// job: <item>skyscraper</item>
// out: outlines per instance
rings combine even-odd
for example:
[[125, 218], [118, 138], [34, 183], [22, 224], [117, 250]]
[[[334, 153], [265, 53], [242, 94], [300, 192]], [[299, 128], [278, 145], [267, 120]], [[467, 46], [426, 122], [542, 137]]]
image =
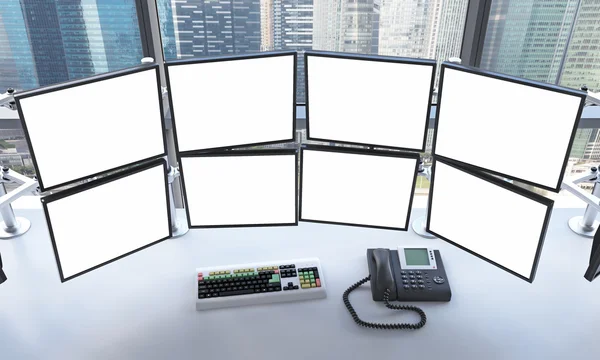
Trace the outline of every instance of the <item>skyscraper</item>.
[[11, 87], [20, 90], [34, 88], [38, 86], [35, 64], [29, 41], [27, 36], [23, 36], [23, 32], [25, 28], [25, 22], [21, 7], [19, 2], [11, 1], [2, 4], [0, 11], [0, 55], [0, 93], [4, 93], [7, 88]]
[[39, 86], [44, 86], [68, 80], [69, 79], [64, 46], [60, 25], [58, 11], [56, 1], [52, 0], [21, 0], [22, 12], [25, 29], [12, 29], [12, 31], [23, 31], [22, 34], [27, 34], [36, 69], [37, 79]]
[[[244, 53], [260, 51], [261, 40], [260, 13], [260, 0], [180, 0], [172, 3], [172, 12], [177, 55], [180, 58]], [[169, 18], [162, 21], [170, 21]]]
[[560, 85], [566, 86], [578, 89], [585, 84], [591, 90], [596, 91], [600, 91], [600, 0], [581, 0], [580, 6], [567, 51], [561, 76], [559, 81]]
[[433, 30], [438, 27], [439, 21], [441, 0], [394, 1], [382, 0], [380, 9], [379, 24], [379, 54], [384, 55], [418, 58], [433, 58], [437, 32]]
[[5, 88], [9, 86], [19, 89], [27, 89], [56, 83], [140, 64], [142, 56], [141, 43], [135, 3], [131, 0], [17, 0], [4, 2], [0, 8], [0, 43], [1, 49], [0, 74], [8, 74], [0, 77], [0, 87]]
[[274, 48], [277, 50], [307, 50], [312, 49], [313, 43], [313, 0], [273, 0], [274, 38]]
[[535, 80], [551, 83], [556, 83], [562, 60], [573, 24], [579, 0], [548, 0], [544, 1], [528, 0], [496, 0], [492, 3], [481, 62], [481, 68]]
[[315, 2], [314, 11], [314, 49], [336, 51], [359, 53], [377, 53], [379, 18], [379, 0], [376, 5], [374, 0], [363, 0], [359, 1], [345, 0], [322, 0]]

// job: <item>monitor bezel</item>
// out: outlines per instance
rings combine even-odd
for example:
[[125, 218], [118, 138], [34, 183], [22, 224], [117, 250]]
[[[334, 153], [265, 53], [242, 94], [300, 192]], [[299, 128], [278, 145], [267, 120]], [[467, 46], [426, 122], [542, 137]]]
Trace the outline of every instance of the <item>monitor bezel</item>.
[[[272, 51], [258, 53], [239, 55], [230, 55], [206, 57], [201, 58], [176, 60], [165, 62], [165, 75], [169, 90], [167, 95], [170, 109], [171, 109], [171, 121], [175, 143], [176, 154], [188, 156], [203, 151], [218, 151], [241, 147], [259, 146], [283, 143], [284, 142], [296, 142], [296, 108], [297, 104], [296, 100], [297, 86], [297, 51]], [[293, 99], [292, 104], [293, 108], [292, 113], [292, 134], [290, 138], [251, 143], [235, 144], [206, 148], [198, 148], [190, 150], [180, 151], [178, 142], [176, 118], [174, 109], [170, 84], [169, 68], [177, 66], [232, 61], [257, 59], [275, 57], [281, 56], [293, 56]]]
[[[227, 228], [254, 227], [294, 226], [298, 226], [298, 208], [299, 204], [298, 197], [298, 185], [299, 179], [298, 158], [299, 154], [297, 149], [244, 149], [238, 150], [189, 153], [180, 156], [179, 167], [183, 197], [186, 210], [186, 217], [189, 229]], [[295, 184], [294, 188], [295, 206], [295, 221], [290, 223], [276, 223], [244, 224], [226, 224], [204, 225], [193, 225], [190, 217], [189, 206], [185, 176], [185, 170], [181, 158], [214, 157], [228, 157], [251, 156], [281, 156], [283, 155], [289, 156], [293, 155], [296, 163], [295, 170]]]
[[[350, 53], [309, 50], [304, 52], [305, 94], [306, 128], [307, 140], [351, 145], [364, 146], [375, 148], [390, 149], [404, 151], [413, 151], [424, 152], [426, 149], [427, 135], [432, 109], [433, 97], [437, 65], [435, 60], [398, 57], [375, 55], [365, 55]], [[424, 126], [422, 147], [418, 148], [400, 147], [381, 144], [377, 144], [363, 143], [333, 139], [316, 138], [310, 136], [309, 85], [309, 78], [308, 57], [310, 56], [365, 61], [384, 62], [401, 64], [431, 66], [432, 71], [427, 109], [423, 125]]]
[[488, 168], [470, 164], [456, 159], [446, 158], [462, 165], [467, 166], [499, 176], [505, 177], [514, 180], [543, 189], [555, 192], [559, 192], [563, 181], [570, 153], [581, 118], [587, 95], [585, 92], [559, 86], [521, 78], [513, 76], [480, 69], [472, 67], [448, 62], [443, 62], [441, 68], [438, 89], [437, 108], [433, 127], [434, 131], [432, 145], [432, 154], [436, 155], [436, 147], [440, 114], [443, 108], [443, 81], [446, 68], [500, 80], [533, 87], [540, 89], [578, 97], [580, 98], [580, 104], [576, 118], [573, 125], [567, 150], [564, 156], [562, 168], [556, 186], [552, 187], [541, 184], [497, 171]]
[[[72, 80], [23, 92], [18, 93], [14, 96], [20, 121], [30, 153], [40, 190], [42, 192], [53, 190], [64, 186], [69, 185], [109, 172], [117, 170], [123, 167], [132, 166], [138, 163], [147, 161], [158, 157], [167, 155], [167, 141], [164, 110], [162, 98], [161, 86], [159, 68], [158, 64], [151, 64], [149, 65], [142, 65], [97, 75], [80, 79]], [[157, 91], [159, 104], [163, 145], [163, 152], [132, 162], [119, 165], [115, 167], [106, 169], [81, 177], [49, 186], [44, 186], [43, 179], [43, 173], [40, 171], [34, 149], [20, 102], [22, 99], [68, 89], [137, 73], [150, 70], [154, 70], [156, 75], [157, 85]], [[99, 99], [98, 102], [103, 102], [103, 99]]]
[[[407, 231], [409, 226], [416, 184], [419, 168], [419, 163], [420, 157], [418, 153], [385, 151], [380, 150], [364, 149], [345, 147], [334, 147], [322, 145], [311, 145], [303, 145], [300, 151], [300, 170], [299, 221], [323, 224], [328, 224], [350, 226], [401, 231]], [[336, 153], [390, 157], [398, 158], [411, 159], [415, 160], [415, 168], [407, 214], [404, 228], [393, 227], [354, 223], [348, 223], [322, 220], [302, 218], [302, 204], [304, 165], [303, 155], [305, 150], [312, 151], [332, 152]]]
[[[172, 216], [170, 202], [168, 176], [168, 167], [165, 158], [159, 158], [132, 169], [124, 169], [122, 171], [88, 183], [81, 184], [71, 188], [58, 192], [46, 195], [41, 198], [44, 213], [47, 224], [55, 258], [57, 265], [61, 282], [63, 283], [133, 254], [157, 244], [173, 236], [172, 227]], [[168, 221], [169, 235], [136, 249], [94, 266], [90, 268], [67, 277], [64, 276], [50, 216], [48, 211], [47, 204], [64, 198], [73, 195], [86, 191], [141, 172], [154, 168], [162, 165], [163, 169], [165, 188], [165, 193]], [[138, 191], [136, 189], [131, 191]]]
[[[515, 185], [478, 171], [477, 169], [466, 166], [447, 158], [436, 155], [434, 155], [431, 170], [430, 193], [429, 191], [427, 212], [426, 231], [466, 252], [479, 258], [521, 279], [531, 283], [534, 281], [551, 215], [553, 207], [554, 201], [543, 196], [519, 187]], [[486, 257], [458, 244], [446, 237], [430, 229], [430, 224], [432, 203], [435, 187], [435, 168], [438, 161], [455, 169], [512, 192], [537, 202], [547, 207], [546, 213], [542, 227], [531, 271], [528, 278]]]

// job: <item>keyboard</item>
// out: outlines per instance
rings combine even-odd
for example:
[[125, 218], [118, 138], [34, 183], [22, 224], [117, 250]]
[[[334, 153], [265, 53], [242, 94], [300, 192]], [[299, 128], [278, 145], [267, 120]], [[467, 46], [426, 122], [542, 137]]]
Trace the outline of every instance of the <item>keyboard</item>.
[[326, 297], [326, 288], [320, 263], [316, 257], [307, 259], [265, 262], [213, 267], [197, 268], [197, 288], [196, 311], [228, 307], [295, 301], [317, 299]]

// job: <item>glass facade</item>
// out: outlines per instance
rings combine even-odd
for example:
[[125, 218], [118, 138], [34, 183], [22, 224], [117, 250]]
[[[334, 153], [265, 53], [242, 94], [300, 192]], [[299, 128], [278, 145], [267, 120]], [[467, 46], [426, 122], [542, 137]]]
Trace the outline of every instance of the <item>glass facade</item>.
[[18, 90], [25, 90], [132, 66], [140, 64], [143, 54], [136, 9], [135, 0], [6, 0], [0, 7], [0, 75], [0, 92], [4, 92], [9, 86]]

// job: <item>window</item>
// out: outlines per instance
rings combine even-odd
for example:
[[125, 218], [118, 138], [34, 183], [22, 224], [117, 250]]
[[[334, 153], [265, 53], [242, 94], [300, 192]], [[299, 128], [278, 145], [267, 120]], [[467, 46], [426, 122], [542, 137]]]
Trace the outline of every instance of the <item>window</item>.
[[[140, 64], [143, 54], [135, 0], [11, 0], [2, 2], [0, 9], [0, 92], [4, 93], [9, 87], [18, 91], [26, 90], [133, 66]], [[22, 129], [13, 127], [18, 121], [18, 113], [0, 107], [0, 163], [28, 175], [33, 175], [33, 169], [27, 146], [25, 142]]]
[[[493, 0], [491, 7], [480, 67], [486, 69], [544, 82], [579, 89], [585, 84], [592, 91], [600, 91], [600, 48], [587, 45], [597, 43], [600, 26], [600, 2], [596, 0]], [[567, 168], [567, 174], [575, 174], [584, 168], [588, 169], [591, 163], [597, 164], [600, 160], [600, 152], [595, 150], [600, 142], [597, 129], [579, 129], [572, 147], [570, 164]]]
[[[445, 60], [460, 56], [461, 45], [468, 0], [446, 0], [442, 1], [366, 0], [359, 1], [341, 0], [226, 0], [222, 1], [200, 0], [157, 0], [164, 51], [166, 60], [277, 50], [322, 50]], [[303, 58], [299, 57], [297, 102], [304, 103], [304, 96]]]

